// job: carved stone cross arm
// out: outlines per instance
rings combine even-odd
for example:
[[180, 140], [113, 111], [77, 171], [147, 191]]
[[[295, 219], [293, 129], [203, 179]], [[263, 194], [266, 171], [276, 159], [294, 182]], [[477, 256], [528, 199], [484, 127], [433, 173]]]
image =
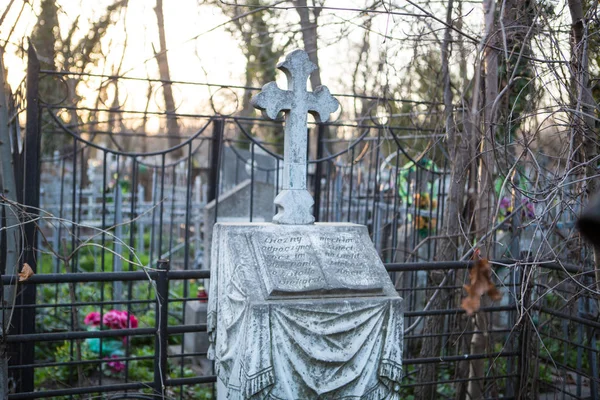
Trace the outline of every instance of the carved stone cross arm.
[[310, 209], [315, 202], [307, 189], [306, 177], [307, 173], [307, 113], [313, 114], [318, 121], [326, 122], [331, 114], [339, 108], [339, 102], [333, 97], [325, 86], [318, 86], [314, 92], [307, 92], [306, 87], [307, 81], [311, 73], [316, 70], [315, 64], [310, 61], [306, 52], [302, 50], [295, 50], [287, 55], [283, 62], [276, 66], [286, 74], [288, 85], [288, 90], [280, 89], [274, 81], [263, 86], [262, 91], [253, 97], [251, 101], [253, 106], [263, 111], [269, 119], [275, 119], [281, 111], [286, 112], [284, 146], [283, 188], [274, 201], [279, 210], [273, 221], [282, 224], [310, 224], [315, 221]]

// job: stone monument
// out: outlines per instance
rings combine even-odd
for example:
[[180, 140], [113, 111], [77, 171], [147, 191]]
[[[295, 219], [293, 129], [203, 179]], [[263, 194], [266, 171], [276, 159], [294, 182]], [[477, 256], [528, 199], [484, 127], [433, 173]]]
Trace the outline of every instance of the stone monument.
[[252, 99], [254, 106], [264, 111], [269, 118], [275, 118], [280, 111], [286, 112], [283, 190], [274, 200], [279, 210], [272, 223], [218, 223], [214, 226], [208, 318], [209, 357], [214, 360], [218, 378], [217, 393], [219, 399], [366, 399], [397, 399], [402, 375], [401, 365], [403, 329], [402, 302], [373, 246], [365, 226], [345, 223], [315, 223], [311, 211], [313, 200], [306, 187], [307, 112], [325, 121], [339, 106], [326, 87], [319, 87], [313, 93], [306, 91], [306, 81], [315, 68], [304, 51], [295, 50], [277, 67], [286, 73], [289, 90], [281, 90], [273, 81]]

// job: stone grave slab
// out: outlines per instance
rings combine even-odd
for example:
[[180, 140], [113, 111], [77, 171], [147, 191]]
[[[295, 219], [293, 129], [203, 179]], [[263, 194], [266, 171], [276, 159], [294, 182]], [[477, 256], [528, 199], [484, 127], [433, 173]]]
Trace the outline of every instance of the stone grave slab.
[[[255, 146], [254, 156], [251, 151], [230, 146], [224, 146], [222, 155], [223, 159], [221, 163], [220, 176], [220, 186], [226, 191], [239, 184], [247, 180], [254, 179], [255, 182], [260, 182], [272, 185], [276, 185], [277, 169], [277, 160], [273, 157], [265, 152], [260, 147]], [[254, 171], [250, 171], [253, 167]]]
[[[210, 260], [213, 224], [217, 221], [235, 220], [238, 221], [250, 221], [250, 204], [251, 198], [253, 199], [252, 216], [252, 221], [263, 222], [268, 222], [272, 221], [274, 208], [273, 202], [275, 195], [275, 187], [270, 184], [258, 181], [253, 183], [249, 179], [242, 182], [219, 196], [218, 201], [214, 200], [205, 205], [203, 212], [204, 214], [204, 223], [203, 227], [204, 241], [203, 269], [210, 269]], [[219, 214], [215, 218], [215, 213]]]

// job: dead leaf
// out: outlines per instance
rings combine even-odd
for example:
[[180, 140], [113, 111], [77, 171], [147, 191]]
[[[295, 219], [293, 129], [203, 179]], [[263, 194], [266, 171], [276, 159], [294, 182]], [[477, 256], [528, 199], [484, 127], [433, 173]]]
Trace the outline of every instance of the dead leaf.
[[433, 209], [437, 208], [437, 200], [433, 199], [432, 201], [428, 193], [419, 194], [417, 193], [414, 197], [417, 208], [424, 209], [435, 208]]
[[34, 275], [34, 272], [32, 268], [26, 263], [25, 262], [21, 271], [18, 275], [19, 275], [19, 282], [27, 281], [30, 277]]
[[471, 315], [479, 310], [482, 296], [487, 293], [492, 300], [499, 300], [502, 298], [502, 294], [491, 280], [491, 265], [487, 259], [478, 259], [470, 270], [470, 285], [464, 285], [464, 288], [467, 293], [467, 297], [462, 300], [461, 307], [466, 311], [468, 315]]
[[415, 225], [417, 230], [426, 229], [430, 226], [429, 225], [427, 218], [421, 216], [417, 216], [415, 219]]
[[426, 209], [429, 208], [430, 204], [430, 199], [429, 194], [426, 193], [422, 194], [417, 193], [414, 197], [415, 197], [415, 202], [418, 208], [422, 209]]

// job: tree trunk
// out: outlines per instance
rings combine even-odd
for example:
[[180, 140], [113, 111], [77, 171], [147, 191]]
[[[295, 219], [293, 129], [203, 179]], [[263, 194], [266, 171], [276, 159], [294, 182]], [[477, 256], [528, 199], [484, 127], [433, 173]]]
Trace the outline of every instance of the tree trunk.
[[[458, 234], [460, 233], [461, 215], [464, 199], [465, 177], [465, 169], [468, 164], [466, 153], [468, 149], [468, 140], [458, 135], [454, 119], [453, 98], [449, 69], [449, 63], [450, 49], [453, 0], [449, 0], [447, 7], [446, 21], [447, 25], [442, 43], [441, 53], [442, 75], [444, 91], [444, 112], [446, 137], [451, 160], [457, 160], [450, 165], [451, 170], [450, 177], [450, 182], [441, 234], [442, 238], [438, 243], [437, 257], [441, 260], [451, 260], [456, 258], [458, 243]], [[444, 320], [444, 316], [431, 316], [426, 319], [423, 330], [423, 336], [420, 357], [434, 357], [439, 356], [441, 345], [439, 337], [428, 336], [441, 333]], [[419, 369], [417, 381], [423, 383], [437, 381], [437, 363], [423, 364]], [[437, 388], [435, 384], [429, 384], [416, 387], [414, 398], [424, 400], [437, 399]], [[434, 286], [442, 285], [443, 273], [436, 271], [431, 271], [428, 275], [429, 285]], [[433, 310], [442, 308], [443, 297], [440, 292], [429, 309]], [[427, 294], [431, 298], [433, 291]]]
[[[16, 276], [18, 272], [19, 244], [19, 234], [20, 230], [18, 218], [19, 211], [15, 207], [17, 200], [17, 194], [13, 161], [11, 150], [10, 129], [8, 117], [7, 91], [7, 85], [4, 78], [3, 52], [0, 48], [0, 189], [8, 204], [2, 207], [6, 228], [4, 232], [6, 248], [5, 271], [0, 272], [7, 276]], [[0, 313], [0, 343], [5, 343], [4, 337], [9, 330], [16, 294], [14, 285], [8, 285], [3, 287], [3, 294], [2, 298], [4, 311]], [[5, 399], [8, 395], [8, 368], [4, 345], [0, 349], [0, 396]]]
[[[495, 46], [495, 0], [484, 0], [484, 6], [486, 31], [488, 32], [487, 41], [488, 46], [485, 50], [485, 97], [483, 135], [480, 141], [478, 175], [478, 200], [476, 212], [476, 229], [478, 238], [484, 236], [491, 225], [493, 214], [494, 187], [493, 182], [494, 162], [492, 146], [494, 142], [496, 115], [493, 103], [498, 95], [498, 51], [490, 46]], [[490, 245], [492, 239], [491, 235], [479, 243], [480, 252], [485, 258], [492, 255], [487, 253], [491, 250]]]
[[[311, 22], [309, 9], [307, 6], [307, 0], [294, 0], [294, 4], [299, 15], [303, 42], [305, 50], [308, 54], [309, 58], [318, 68], [310, 76], [311, 87], [313, 91], [322, 84], [319, 65], [318, 52], [318, 35], [317, 31], [318, 23], [318, 18], [322, 9], [319, 7], [312, 8], [313, 19]], [[326, 146], [326, 143], [318, 143], [317, 129], [313, 129], [310, 137], [311, 149], [309, 149], [309, 154], [314, 154], [318, 153], [317, 146]], [[324, 126], [323, 138], [331, 138], [331, 131], [328, 126]], [[315, 177], [316, 180], [322, 177]]]
[[[595, 178], [597, 162], [590, 162], [598, 155], [597, 134], [593, 115], [595, 106], [589, 81], [588, 37], [585, 31], [585, 18], [581, 0], [569, 0], [568, 5], [572, 21], [571, 26], [571, 51], [572, 91], [577, 95], [573, 99], [573, 108], [576, 112], [571, 123], [574, 130], [574, 135], [582, 150], [580, 158], [581, 162], [585, 163], [586, 187], [588, 199], [596, 194], [600, 185], [598, 178]], [[599, 246], [594, 246], [594, 255], [596, 287], [600, 292], [600, 250]]]
[[[444, 90], [444, 107], [445, 127], [449, 156], [453, 161], [450, 165], [450, 184], [446, 202], [441, 238], [438, 242], [437, 258], [441, 260], [452, 260], [457, 258], [458, 236], [461, 231], [461, 215], [464, 205], [464, 195], [466, 179], [466, 169], [468, 165], [468, 149], [469, 141], [467, 136], [470, 132], [464, 132], [461, 136], [457, 131], [454, 119], [453, 98], [449, 70], [449, 44], [451, 40], [451, 31], [447, 26], [445, 33], [441, 51], [442, 61], [442, 74]], [[449, 27], [452, 22], [452, 14], [453, 0], [449, 0], [446, 21]]]
[[[485, 92], [484, 121], [479, 148], [477, 177], [478, 195], [475, 212], [475, 223], [477, 242], [480, 253], [483, 257], [491, 257], [492, 248], [491, 244], [493, 236], [484, 237], [493, 224], [494, 187], [493, 182], [494, 165], [493, 148], [496, 121], [494, 103], [498, 95], [498, 52], [493, 47], [495, 43], [495, 0], [484, 0], [483, 5], [484, 9], [487, 46], [484, 51], [485, 71]], [[469, 381], [467, 387], [468, 398], [472, 400], [479, 400], [483, 398], [485, 384], [484, 377], [485, 359], [470, 360], [469, 367]], [[483, 354], [487, 346], [488, 336], [486, 332], [485, 316], [479, 313], [475, 316], [475, 332], [471, 339], [470, 354]]]
[[[313, 21], [310, 20], [310, 14], [306, 0], [295, 0], [294, 3], [300, 18], [301, 29], [303, 42], [305, 49], [309, 56], [309, 59], [319, 68], [318, 53], [318, 47], [317, 43], [318, 37], [317, 33], [318, 17], [321, 11], [321, 8], [315, 7], [312, 12], [313, 16]], [[318, 69], [310, 75], [311, 86], [313, 90], [317, 87], [321, 85], [321, 78], [319, 69]]]
[[[156, 5], [154, 9], [156, 14], [159, 38], [159, 51], [155, 54], [159, 70], [160, 79], [163, 81], [163, 96], [166, 108], [167, 126], [167, 133], [170, 137], [168, 141], [169, 147], [173, 147], [180, 143], [179, 135], [180, 131], [176, 114], [176, 110], [172, 87], [167, 54], [166, 37], [164, 25], [163, 4], [163, 0], [156, 0]], [[181, 154], [181, 150], [171, 153], [173, 157], [177, 157]]]
[[[360, 117], [359, 121], [362, 123], [364, 120], [369, 118], [370, 113], [370, 109], [376, 102], [368, 97], [369, 92], [367, 89], [368, 75], [367, 68], [361, 72], [361, 65], [368, 66], [369, 62], [369, 57], [371, 50], [370, 44], [372, 20], [370, 17], [363, 23], [364, 31], [362, 43], [358, 53], [358, 59], [355, 65], [352, 76], [352, 93], [365, 96], [354, 101], [354, 107], [355, 115]], [[359, 88], [358, 83], [360, 75], [363, 79], [363, 87]], [[376, 92], [377, 88], [374, 84], [371, 93]], [[360, 110], [356, 107], [360, 104]]]
[[[469, 230], [463, 220], [466, 207], [465, 188], [469, 182], [469, 175], [471, 155], [474, 151], [473, 140], [474, 140], [473, 127], [467, 106], [460, 111], [461, 118], [462, 136], [455, 132], [454, 141], [448, 140], [448, 149], [451, 160], [455, 160], [451, 166], [449, 191], [446, 206], [447, 211], [444, 216], [444, 225], [447, 226], [445, 238], [440, 241], [438, 253], [441, 259], [451, 256], [456, 257], [460, 252], [461, 243], [459, 239], [461, 232]], [[467, 94], [469, 89], [469, 84], [467, 63], [468, 53], [462, 36], [458, 34], [457, 41], [459, 58], [461, 89], [461, 104], [468, 104]], [[469, 361], [462, 361], [458, 363], [455, 375], [457, 379], [467, 379], [469, 375]], [[466, 399], [467, 381], [458, 381], [456, 385], [456, 400]], [[457, 1], [458, 17], [456, 21], [456, 29], [463, 30], [463, 20], [462, 1]], [[463, 331], [468, 328], [464, 325], [468, 320], [464, 318], [455, 318], [455, 331]], [[466, 337], [459, 342], [460, 350], [466, 355], [469, 350], [468, 337]], [[459, 284], [465, 281], [465, 271], [457, 271], [453, 284]], [[463, 293], [455, 294], [455, 304], [459, 304]], [[454, 254], [450, 255], [451, 246], [455, 248]], [[457, 237], [452, 241], [453, 236]]]

